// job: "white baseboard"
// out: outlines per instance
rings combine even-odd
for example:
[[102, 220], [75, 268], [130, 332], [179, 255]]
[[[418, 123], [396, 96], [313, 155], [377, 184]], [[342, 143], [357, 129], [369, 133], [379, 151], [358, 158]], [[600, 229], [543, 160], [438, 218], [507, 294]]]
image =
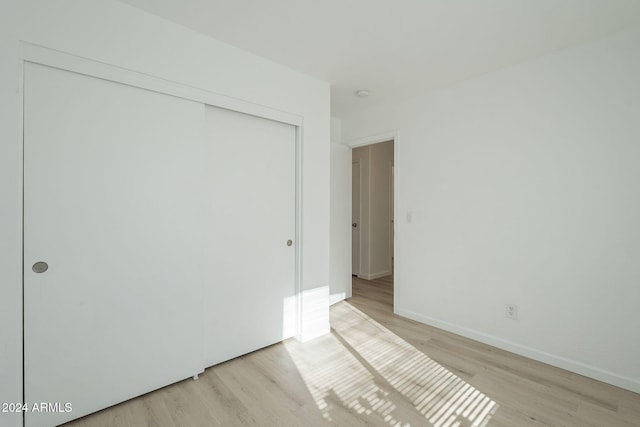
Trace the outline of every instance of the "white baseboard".
[[368, 280], [372, 280], [388, 276], [392, 274], [392, 270], [388, 270], [386, 271], [370, 274], [359, 274], [358, 277], [361, 278]]
[[640, 394], [640, 380], [624, 376], [587, 364], [555, 355], [505, 339], [444, 321], [419, 314], [412, 311], [397, 307], [393, 310], [398, 315], [459, 335], [529, 358], [585, 376], [616, 386], [635, 392]]
[[345, 291], [340, 293], [330, 294], [329, 300], [329, 304], [330, 306], [342, 301], [347, 298]]

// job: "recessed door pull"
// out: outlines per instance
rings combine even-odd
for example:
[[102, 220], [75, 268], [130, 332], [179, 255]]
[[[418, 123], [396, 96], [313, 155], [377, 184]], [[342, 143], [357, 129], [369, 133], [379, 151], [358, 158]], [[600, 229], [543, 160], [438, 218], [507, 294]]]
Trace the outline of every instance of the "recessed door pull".
[[45, 262], [41, 262], [43, 261], [39, 262], [36, 262], [32, 267], [32, 271], [39, 274], [42, 273], [46, 272], [48, 269], [48, 264]]

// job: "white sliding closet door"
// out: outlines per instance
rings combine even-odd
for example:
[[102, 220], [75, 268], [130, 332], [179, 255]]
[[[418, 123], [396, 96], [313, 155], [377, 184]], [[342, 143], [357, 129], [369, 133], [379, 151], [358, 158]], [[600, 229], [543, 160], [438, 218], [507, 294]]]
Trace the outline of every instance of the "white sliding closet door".
[[[52, 426], [191, 376], [203, 369], [203, 316], [202, 297], [205, 268], [203, 264], [205, 217], [205, 150], [203, 134], [204, 106], [199, 103], [36, 64], [26, 63], [24, 118], [24, 290], [25, 402], [44, 402], [72, 404], [72, 412], [26, 413], [26, 426]], [[38, 274], [31, 269], [37, 262], [47, 262], [48, 270]]]
[[206, 286], [205, 358], [208, 366], [218, 363], [280, 341], [293, 335], [295, 327], [295, 236], [295, 152], [296, 130], [294, 126], [214, 107], [206, 106], [206, 127], [208, 150], [208, 191], [211, 225], [208, 235], [209, 243], [207, 268], [212, 274]]

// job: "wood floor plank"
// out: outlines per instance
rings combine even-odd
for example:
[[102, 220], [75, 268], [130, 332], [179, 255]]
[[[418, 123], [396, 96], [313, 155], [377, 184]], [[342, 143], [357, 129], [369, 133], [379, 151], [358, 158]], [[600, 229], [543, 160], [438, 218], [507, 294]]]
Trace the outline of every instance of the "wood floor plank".
[[640, 395], [554, 367], [393, 314], [393, 276], [372, 280], [353, 279], [353, 297], [331, 307], [332, 333], [306, 343], [289, 340], [207, 369], [196, 381], [187, 379], [67, 424], [76, 427], [112, 426], [117, 427], [144, 426], [154, 427], [193, 426], [416, 426], [439, 427], [640, 427]]

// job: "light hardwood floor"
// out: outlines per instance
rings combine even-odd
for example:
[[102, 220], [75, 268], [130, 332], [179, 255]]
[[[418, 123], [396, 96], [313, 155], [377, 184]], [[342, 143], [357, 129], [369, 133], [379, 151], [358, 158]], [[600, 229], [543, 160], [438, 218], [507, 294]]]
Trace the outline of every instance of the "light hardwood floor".
[[198, 380], [186, 380], [104, 410], [68, 424], [72, 426], [274, 426], [355, 425], [461, 427], [468, 426], [595, 426], [599, 427], [640, 426], [640, 395], [522, 357], [394, 315], [392, 311], [393, 292], [392, 277], [369, 281], [353, 279], [353, 297], [331, 307], [332, 333], [304, 344], [288, 340], [208, 369]]

